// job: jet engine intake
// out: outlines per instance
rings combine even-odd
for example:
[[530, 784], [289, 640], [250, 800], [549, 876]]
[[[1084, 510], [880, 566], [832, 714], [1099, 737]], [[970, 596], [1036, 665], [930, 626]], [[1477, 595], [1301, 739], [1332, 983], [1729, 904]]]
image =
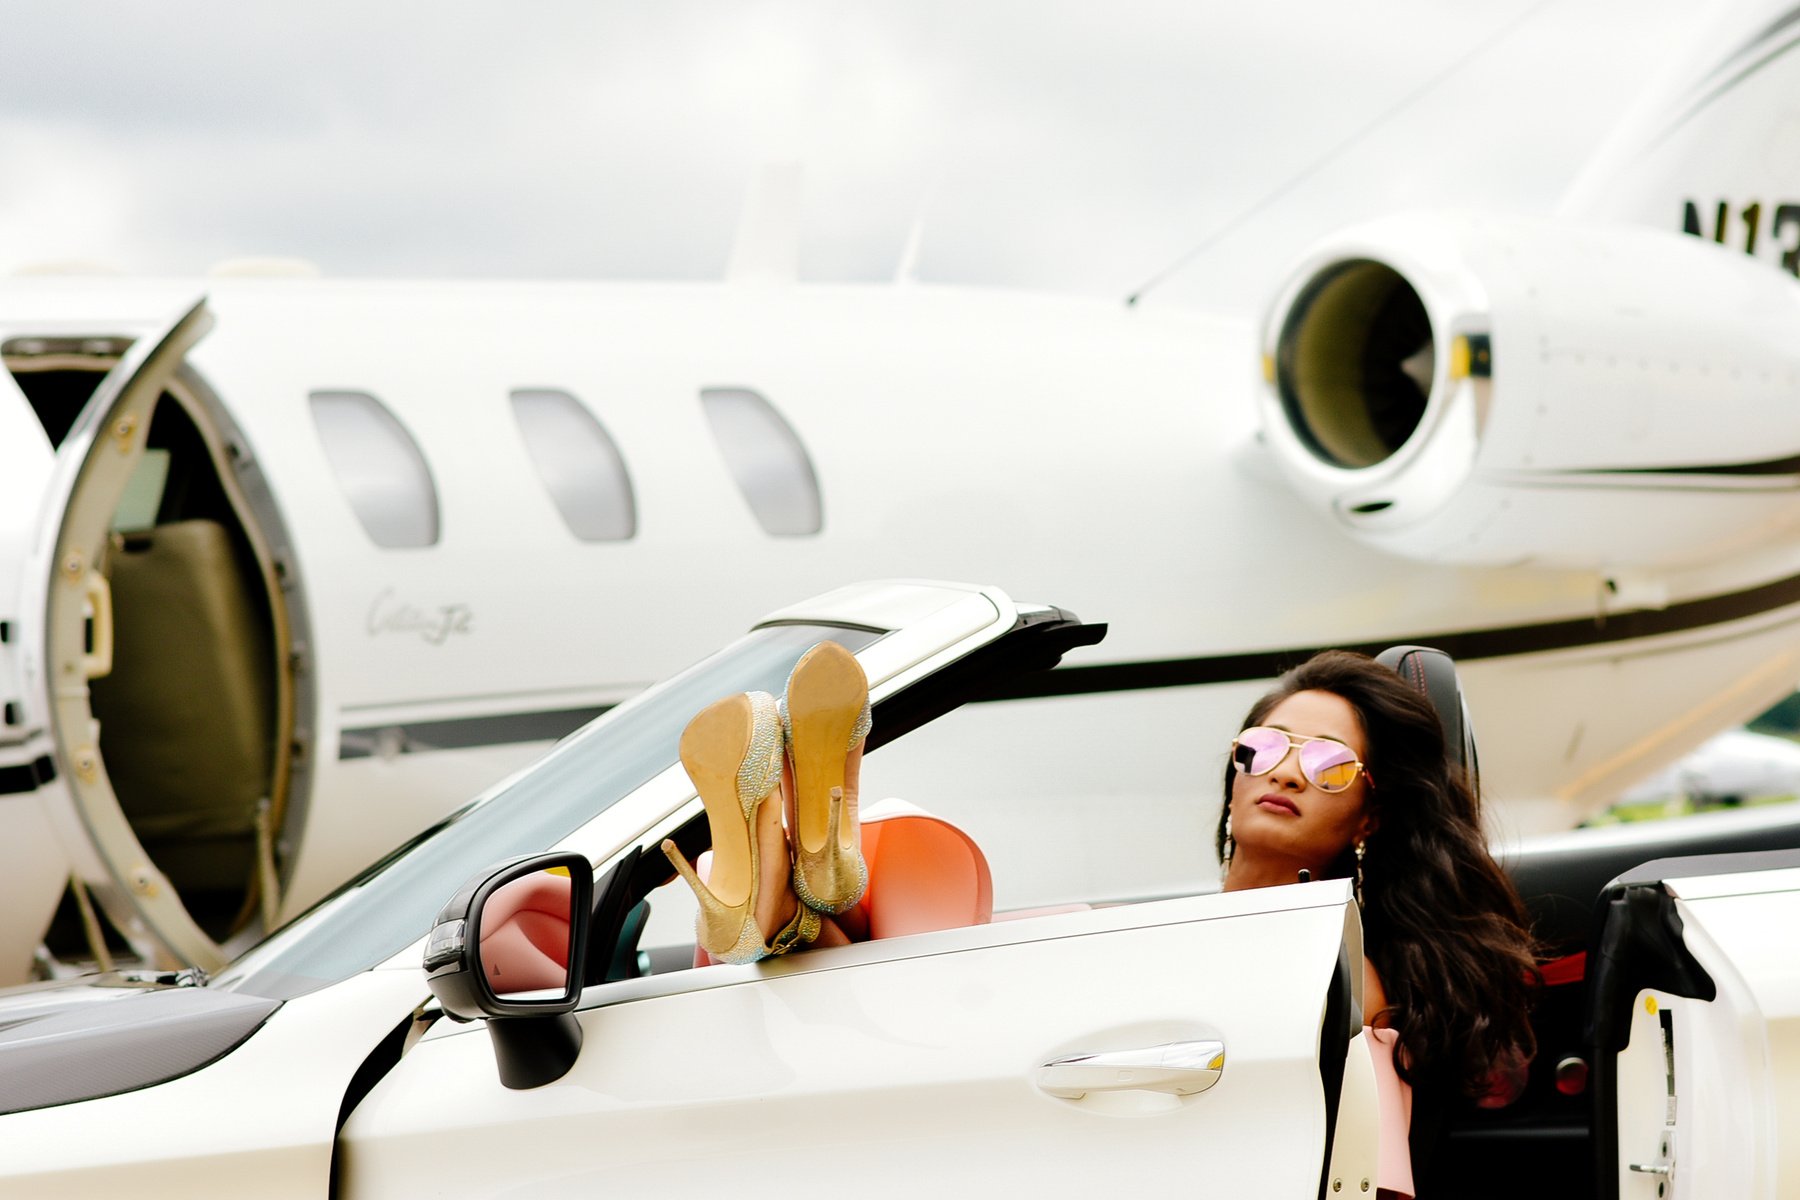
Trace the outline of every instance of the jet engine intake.
[[1263, 327], [1262, 435], [1298, 492], [1352, 535], [1397, 555], [1424, 561], [1486, 565], [1524, 563], [1595, 569], [1680, 566], [1723, 558], [1800, 524], [1800, 283], [1769, 266], [1697, 237], [1639, 228], [1415, 214], [1347, 230], [1313, 249], [1278, 294]]
[[1290, 427], [1314, 455], [1331, 465], [1353, 469], [1373, 467], [1387, 460], [1414, 434], [1423, 416], [1432, 385], [1436, 348], [1428, 313], [1416, 290], [1392, 267], [1371, 259], [1346, 259], [1323, 268], [1308, 281], [1285, 316], [1277, 343], [1276, 380], [1282, 407]]

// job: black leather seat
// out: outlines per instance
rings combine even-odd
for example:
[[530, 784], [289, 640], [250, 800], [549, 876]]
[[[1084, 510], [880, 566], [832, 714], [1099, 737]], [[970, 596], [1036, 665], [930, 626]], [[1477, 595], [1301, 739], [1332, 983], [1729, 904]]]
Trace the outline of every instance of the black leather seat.
[[1472, 785], [1478, 782], [1478, 762], [1471, 723], [1454, 662], [1446, 652], [1429, 647], [1402, 645], [1389, 648], [1375, 657], [1377, 661], [1393, 669], [1409, 684], [1429, 700], [1438, 714], [1449, 758], [1463, 767]]

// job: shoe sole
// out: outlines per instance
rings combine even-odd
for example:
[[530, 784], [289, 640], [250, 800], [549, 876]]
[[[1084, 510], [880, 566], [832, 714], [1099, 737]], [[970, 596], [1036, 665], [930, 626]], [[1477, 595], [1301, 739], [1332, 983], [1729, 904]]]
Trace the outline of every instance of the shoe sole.
[[710, 828], [713, 857], [706, 886], [723, 905], [734, 907], [744, 904], [751, 894], [755, 872], [752, 847], [754, 810], [747, 821], [738, 787], [738, 776], [754, 734], [754, 711], [749, 697], [741, 694], [721, 699], [701, 710], [686, 727], [679, 742], [679, 756], [704, 805]]
[[[845, 764], [849, 740], [868, 695], [867, 679], [854, 656], [837, 643], [826, 642], [812, 648], [798, 662], [788, 683], [787, 702], [791, 733], [790, 749], [795, 779], [795, 819], [799, 843], [810, 854], [823, 850], [829, 831], [830, 789], [845, 787]], [[840, 830], [840, 847], [847, 850], [854, 843], [855, 831], [846, 820]]]

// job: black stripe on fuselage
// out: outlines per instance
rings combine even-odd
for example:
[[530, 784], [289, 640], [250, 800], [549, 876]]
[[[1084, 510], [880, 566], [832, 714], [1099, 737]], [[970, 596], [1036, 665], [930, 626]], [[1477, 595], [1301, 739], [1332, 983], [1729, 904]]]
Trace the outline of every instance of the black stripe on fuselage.
[[339, 760], [346, 760], [380, 756], [556, 740], [567, 735], [611, 709], [608, 705], [432, 721], [345, 728], [340, 733]]
[[984, 699], [1005, 700], [1270, 680], [1325, 648], [1342, 648], [1373, 655], [1396, 644], [1430, 645], [1463, 662], [1619, 643], [1695, 630], [1768, 613], [1800, 602], [1800, 574], [1745, 590], [1671, 604], [1664, 609], [1631, 611], [1497, 628], [1394, 636], [1378, 642], [1297, 647], [1248, 653], [1129, 663], [1067, 666], [1012, 682]]
[[1775, 459], [1740, 463], [1626, 467], [1571, 468], [1553, 473], [1557, 477], [1573, 475], [1596, 475], [1605, 476], [1640, 475], [1752, 476], [1800, 476], [1800, 455]]
[[7, 767], [0, 767], [0, 795], [31, 792], [56, 777], [54, 762], [49, 756], [41, 756], [30, 763]]
[[[1082, 695], [1270, 680], [1321, 650], [1338, 647], [1373, 655], [1396, 644], [1430, 645], [1463, 662], [1614, 644], [1698, 630], [1760, 615], [1800, 603], [1800, 574], [1743, 590], [1676, 603], [1658, 610], [1639, 610], [1495, 628], [1392, 636], [1375, 642], [1299, 646], [1245, 653], [1062, 667], [1013, 679], [979, 698], [991, 701]], [[340, 759], [550, 740], [566, 735], [608, 709], [600, 707], [345, 729], [340, 736]]]

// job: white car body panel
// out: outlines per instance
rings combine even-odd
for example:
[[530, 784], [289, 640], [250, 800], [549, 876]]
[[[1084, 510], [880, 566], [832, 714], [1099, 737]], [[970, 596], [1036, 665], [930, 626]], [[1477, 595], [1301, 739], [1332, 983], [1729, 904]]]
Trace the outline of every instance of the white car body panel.
[[165, 1083], [118, 1095], [0, 1117], [0, 1195], [33, 1200], [73, 1200], [113, 1195], [255, 1197], [259, 1200], [316, 1200], [328, 1192], [334, 1127], [348, 1080], [373, 1047], [429, 995], [417, 967], [410, 971], [370, 971], [286, 1004], [243, 1044], [207, 1067]]
[[[955, 1194], [977, 1180], [1007, 1180], [1009, 1188], [1057, 1195], [1092, 1189], [1157, 1190], [1185, 1177], [1223, 1195], [1305, 1195], [1317, 1190], [1324, 1146], [1324, 1113], [1317, 1054], [1322, 1002], [1353, 909], [1343, 881], [1270, 890], [1243, 903], [1239, 894], [1125, 907], [808, 952], [768, 964], [707, 969], [610, 986], [608, 1002], [580, 1013], [585, 1050], [568, 1076], [543, 1088], [512, 1093], [500, 1085], [483, 1030], [436, 1027], [359, 1107], [344, 1131], [344, 1196], [403, 1197], [440, 1194], [442, 1166], [455, 1161], [458, 1195], [521, 1195], [553, 1185], [624, 1194], [699, 1195], [727, 1180], [741, 1194], [790, 1194], [800, 1163], [812, 1178], [849, 1180], [861, 1195]], [[1033, 1085], [1035, 1068], [1059, 1056], [1221, 1038], [1228, 1060], [1218, 1084], [1191, 1097], [1130, 1090], [1057, 1100]]]
[[[1673, 1195], [1762, 1200], [1791, 1195], [1800, 1180], [1800, 1140], [1791, 1135], [1800, 1125], [1800, 868], [1675, 879], [1665, 885], [1676, 898], [1686, 945], [1719, 989], [1715, 1000], [1703, 1001], [1647, 988], [1636, 997], [1628, 1047], [1619, 1055], [1618, 1104], [1620, 1200], [1659, 1200], [1660, 1174], [1633, 1169], [1673, 1160]], [[1674, 1055], [1672, 1097], [1661, 1020], [1671, 1018]]]

